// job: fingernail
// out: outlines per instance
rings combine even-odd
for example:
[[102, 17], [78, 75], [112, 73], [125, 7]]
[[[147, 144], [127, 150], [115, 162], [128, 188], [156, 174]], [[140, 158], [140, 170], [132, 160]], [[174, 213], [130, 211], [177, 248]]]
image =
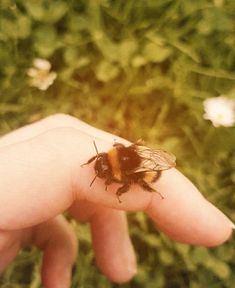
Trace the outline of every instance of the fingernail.
[[235, 230], [235, 224], [234, 223], [230, 221], [230, 227]]
[[127, 271], [130, 273], [131, 277], [134, 277], [136, 275], [137, 271], [137, 270], [136, 266], [131, 265], [127, 267]]

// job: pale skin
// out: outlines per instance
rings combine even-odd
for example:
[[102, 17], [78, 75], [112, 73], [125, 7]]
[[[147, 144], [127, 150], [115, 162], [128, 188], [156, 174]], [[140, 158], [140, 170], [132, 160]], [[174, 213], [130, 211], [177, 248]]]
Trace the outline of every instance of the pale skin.
[[93, 164], [82, 167], [80, 166], [95, 154], [93, 143], [94, 139], [100, 152], [106, 152], [111, 148], [115, 140], [124, 144], [130, 143], [125, 140], [92, 127], [68, 115], [58, 114], [19, 129], [5, 136], [0, 139], [0, 271], [4, 270], [15, 257], [20, 248], [29, 245], [35, 245], [44, 251], [44, 256], [42, 270], [42, 281], [45, 288], [70, 287], [70, 272], [77, 253], [77, 241], [73, 231], [64, 218], [60, 214], [68, 209], [74, 218], [83, 223], [90, 222], [92, 234], [93, 247], [99, 269], [112, 281], [121, 283], [130, 280], [136, 273], [136, 261], [134, 251], [129, 236], [125, 211], [143, 211], [151, 218], [158, 228], [174, 240], [195, 245], [212, 246], [219, 245], [228, 240], [232, 232], [232, 223], [223, 213], [205, 199], [193, 184], [175, 168], [163, 172], [161, 177], [153, 186], [164, 196], [164, 200], [156, 193], [151, 193], [144, 191], [137, 185], [132, 185], [130, 191], [121, 196], [121, 204], [117, 199], [115, 193], [120, 184], [111, 184], [106, 191], [103, 179], [97, 179], [90, 188], [90, 184], [94, 176]]

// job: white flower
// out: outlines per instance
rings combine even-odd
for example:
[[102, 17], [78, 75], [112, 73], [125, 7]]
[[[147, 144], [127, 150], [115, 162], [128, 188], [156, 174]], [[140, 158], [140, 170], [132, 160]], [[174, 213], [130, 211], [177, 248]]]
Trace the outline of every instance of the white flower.
[[232, 127], [235, 123], [235, 101], [234, 99], [230, 99], [223, 95], [220, 96], [206, 99], [203, 103], [205, 112], [204, 116], [203, 114], [204, 119], [210, 120], [215, 127], [223, 126], [228, 127]]
[[29, 68], [27, 72], [27, 75], [32, 78], [30, 80], [30, 85], [34, 87], [36, 87], [41, 90], [47, 90], [48, 87], [53, 83], [57, 76], [56, 72], [50, 71], [51, 69], [51, 63], [48, 61], [44, 59], [36, 58], [33, 62], [33, 67]]

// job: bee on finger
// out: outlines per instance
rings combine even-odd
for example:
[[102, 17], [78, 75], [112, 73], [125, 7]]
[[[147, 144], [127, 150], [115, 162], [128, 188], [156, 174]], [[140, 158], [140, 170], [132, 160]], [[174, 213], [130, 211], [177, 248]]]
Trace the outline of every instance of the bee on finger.
[[123, 184], [117, 189], [116, 193], [118, 200], [121, 204], [120, 196], [124, 193], [128, 192], [132, 184], [138, 184], [145, 190], [151, 192], [157, 192], [163, 200], [164, 197], [150, 185], [158, 180], [161, 175], [161, 171], [169, 169], [176, 166], [176, 156], [161, 149], [151, 149], [145, 146], [142, 141], [138, 140], [136, 143], [126, 146], [120, 143], [115, 143], [112, 148], [107, 152], [99, 153], [95, 141], [93, 141], [95, 148], [97, 154], [90, 159], [85, 163], [82, 166], [89, 164], [95, 161], [94, 168], [95, 172], [95, 176], [90, 185], [91, 186], [97, 177], [101, 178], [105, 180], [106, 189], [111, 183], [118, 183]]

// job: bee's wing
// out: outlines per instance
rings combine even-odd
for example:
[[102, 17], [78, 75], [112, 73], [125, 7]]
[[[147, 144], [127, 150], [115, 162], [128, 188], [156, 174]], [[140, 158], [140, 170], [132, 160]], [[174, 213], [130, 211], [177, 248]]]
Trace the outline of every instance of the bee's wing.
[[165, 170], [176, 166], [176, 157], [172, 154], [160, 149], [151, 149], [147, 147], [143, 146], [137, 146], [137, 152], [141, 159], [141, 163], [138, 168], [131, 172], [133, 173], [149, 171], [156, 171]]

